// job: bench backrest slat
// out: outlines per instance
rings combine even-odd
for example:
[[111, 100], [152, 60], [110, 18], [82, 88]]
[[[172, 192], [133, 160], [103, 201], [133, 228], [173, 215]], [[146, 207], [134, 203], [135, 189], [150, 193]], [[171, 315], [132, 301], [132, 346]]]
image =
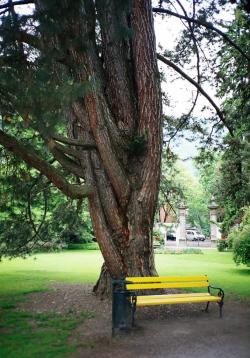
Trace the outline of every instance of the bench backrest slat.
[[131, 290], [136, 290], [151, 289], [170, 288], [182, 288], [201, 287], [208, 287], [209, 285], [208, 281], [197, 281], [195, 282], [176, 282], [156, 283], [136, 283], [126, 284], [126, 289]]
[[165, 288], [180, 288], [203, 287], [209, 287], [208, 279], [207, 275], [198, 275], [196, 276], [170, 276], [148, 277], [128, 277], [125, 279], [126, 283], [126, 289], [131, 290], [156, 289]]
[[197, 276], [169, 276], [149, 277], [126, 277], [125, 280], [130, 282], [137, 283], [149, 283], [156, 282], [160, 283], [167, 282], [186, 282], [191, 281], [189, 282], [202, 281], [208, 281], [208, 279], [207, 275], [201, 275]]

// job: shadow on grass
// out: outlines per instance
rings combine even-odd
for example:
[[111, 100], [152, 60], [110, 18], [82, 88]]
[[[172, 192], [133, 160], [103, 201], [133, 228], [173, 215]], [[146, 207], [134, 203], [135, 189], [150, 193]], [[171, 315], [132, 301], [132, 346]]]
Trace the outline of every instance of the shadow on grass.
[[235, 267], [235, 268], [228, 269], [227, 271], [231, 273], [232, 274], [234, 274], [244, 276], [250, 276], [250, 267], [248, 268], [239, 267]]

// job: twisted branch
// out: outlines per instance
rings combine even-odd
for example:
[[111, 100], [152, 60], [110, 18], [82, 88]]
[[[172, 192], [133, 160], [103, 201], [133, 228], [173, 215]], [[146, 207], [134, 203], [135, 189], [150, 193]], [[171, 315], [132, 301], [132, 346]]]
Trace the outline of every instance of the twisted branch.
[[228, 130], [231, 136], [233, 137], [234, 135], [233, 131], [230, 127], [226, 121], [222, 112], [216, 104], [203, 88], [195, 81], [176, 65], [172, 62], [163, 56], [159, 54], [157, 54], [157, 58], [161, 61], [167, 65], [171, 67], [183, 77], [196, 87], [199, 91], [210, 103], [212, 105], [221, 121]]

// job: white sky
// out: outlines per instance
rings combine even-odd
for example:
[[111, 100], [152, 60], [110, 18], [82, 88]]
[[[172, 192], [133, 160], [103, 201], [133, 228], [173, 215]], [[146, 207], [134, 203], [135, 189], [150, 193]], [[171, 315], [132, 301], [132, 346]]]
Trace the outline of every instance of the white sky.
[[[178, 79], [172, 80], [171, 76], [176, 77], [176, 72], [170, 68], [158, 61], [159, 69], [165, 73], [167, 83], [163, 83], [162, 86], [163, 91], [166, 92], [170, 99], [170, 107], [164, 108], [165, 114], [176, 117], [188, 112], [192, 104], [192, 100], [196, 93], [196, 89], [188, 81], [184, 80], [178, 75]], [[183, 26], [180, 20], [172, 17], [168, 17], [164, 19], [160, 16], [155, 17], [155, 22], [156, 44], [160, 44], [165, 49], [170, 50], [174, 48], [178, 35], [183, 28]], [[198, 153], [194, 142], [191, 142], [184, 139], [178, 139], [178, 142], [172, 142], [171, 148], [181, 159], [185, 159], [188, 157], [193, 157]], [[192, 160], [185, 161], [185, 166], [193, 172], [194, 169], [192, 164]], [[195, 73], [190, 74], [195, 77]], [[200, 102], [204, 104], [204, 100]]]

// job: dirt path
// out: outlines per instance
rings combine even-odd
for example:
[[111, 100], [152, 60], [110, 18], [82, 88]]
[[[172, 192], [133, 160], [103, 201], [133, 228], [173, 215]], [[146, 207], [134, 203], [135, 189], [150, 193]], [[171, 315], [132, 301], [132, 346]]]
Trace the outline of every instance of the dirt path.
[[42, 293], [34, 293], [29, 295], [29, 300], [21, 304], [20, 308], [27, 311], [46, 312], [91, 311], [95, 313], [95, 317], [86, 321], [77, 330], [73, 337], [79, 345], [78, 351], [69, 358], [107, 358], [111, 357], [128, 358], [162, 358], [166, 357], [173, 358], [212, 358], [216, 357], [225, 358], [250, 358], [250, 305], [237, 302], [226, 302], [223, 310], [224, 314], [223, 320], [218, 318], [218, 308], [216, 304], [211, 304], [210, 313], [201, 312], [204, 305], [198, 304], [192, 305], [190, 304], [138, 309], [136, 320], [137, 326], [131, 333], [119, 333], [115, 338], [111, 338], [111, 304], [106, 300], [101, 301], [92, 294], [90, 286], [78, 285], [54, 284], [51, 291]]

